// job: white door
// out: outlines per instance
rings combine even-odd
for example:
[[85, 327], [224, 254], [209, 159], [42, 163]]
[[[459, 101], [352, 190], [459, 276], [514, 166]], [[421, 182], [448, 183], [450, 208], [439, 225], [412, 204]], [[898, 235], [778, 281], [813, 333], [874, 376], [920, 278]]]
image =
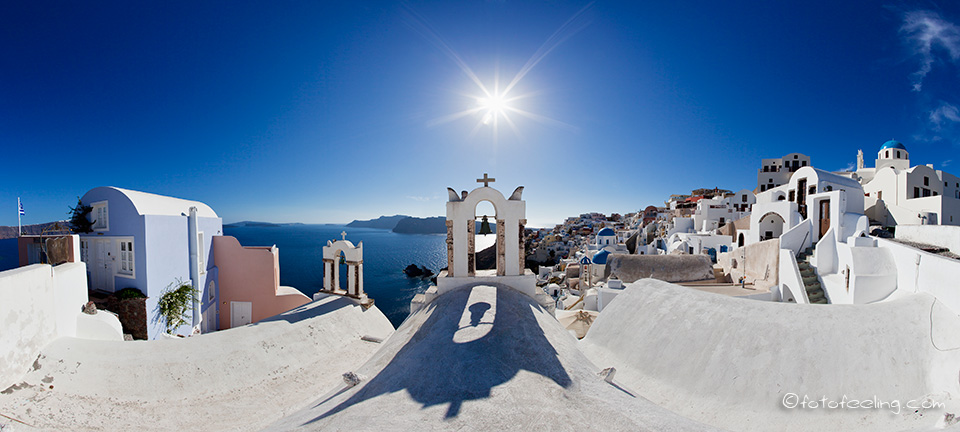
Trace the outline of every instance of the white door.
[[252, 311], [252, 302], [239, 302], [231, 301], [231, 328], [246, 325], [251, 323]]
[[91, 278], [93, 285], [93, 289], [114, 292], [113, 264], [114, 254], [112, 250], [112, 241], [109, 239], [97, 239], [93, 241], [94, 251], [93, 262], [91, 266]]

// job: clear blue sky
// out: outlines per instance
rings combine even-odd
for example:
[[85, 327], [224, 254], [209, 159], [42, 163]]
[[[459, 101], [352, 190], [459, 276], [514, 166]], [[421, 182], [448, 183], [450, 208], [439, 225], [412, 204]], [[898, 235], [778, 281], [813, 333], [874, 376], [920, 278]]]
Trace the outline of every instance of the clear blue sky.
[[[0, 175], [0, 225], [16, 225], [16, 197], [23, 197], [27, 224], [62, 219], [77, 197], [94, 187], [108, 185], [204, 201], [226, 221], [341, 222], [398, 213], [425, 216], [444, 214], [447, 185], [457, 190], [476, 188], [475, 179], [488, 171], [505, 194], [524, 184], [530, 225], [547, 225], [586, 211], [630, 212], [698, 187], [754, 188], [760, 159], [796, 151], [810, 155], [815, 167], [834, 171], [850, 166], [862, 148], [870, 165], [881, 143], [893, 137], [907, 144], [913, 161], [959, 174], [960, 100], [960, 8], [955, 2], [793, 1], [736, 2], [388, 2], [10, 2], [0, 13], [0, 135], [4, 163]], [[518, 97], [495, 123], [483, 124], [484, 112], [453, 115], [477, 107], [481, 90], [465, 70], [469, 69], [491, 91], [497, 76], [501, 92], [520, 71], [527, 71], [505, 98]]]

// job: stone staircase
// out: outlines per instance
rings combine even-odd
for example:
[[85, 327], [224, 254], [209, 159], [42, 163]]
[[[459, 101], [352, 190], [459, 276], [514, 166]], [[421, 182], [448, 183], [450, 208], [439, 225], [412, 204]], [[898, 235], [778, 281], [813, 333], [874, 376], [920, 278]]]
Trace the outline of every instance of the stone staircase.
[[813, 248], [808, 248], [796, 256], [798, 267], [800, 271], [800, 275], [805, 288], [806, 294], [811, 304], [829, 304], [823, 289], [817, 275], [816, 269], [812, 267], [809, 261], [813, 252]]

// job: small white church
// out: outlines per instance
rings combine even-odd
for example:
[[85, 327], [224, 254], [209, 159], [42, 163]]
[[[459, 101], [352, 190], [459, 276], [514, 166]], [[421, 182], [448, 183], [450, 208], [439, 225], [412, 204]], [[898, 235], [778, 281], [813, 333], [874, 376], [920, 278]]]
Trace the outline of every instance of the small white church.
[[863, 152], [859, 150], [857, 158], [857, 170], [847, 175], [861, 183], [865, 196], [865, 212], [871, 221], [884, 226], [907, 225], [960, 225], [960, 179], [956, 176], [933, 168], [932, 164], [911, 166], [908, 151], [903, 143], [890, 139], [879, 148], [873, 169], [864, 166]]

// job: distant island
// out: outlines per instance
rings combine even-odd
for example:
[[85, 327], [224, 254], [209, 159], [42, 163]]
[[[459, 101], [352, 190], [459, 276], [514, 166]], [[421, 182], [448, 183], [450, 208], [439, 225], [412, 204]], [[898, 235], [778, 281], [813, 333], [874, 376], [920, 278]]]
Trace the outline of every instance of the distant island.
[[446, 218], [442, 216], [436, 216], [438, 217], [422, 218], [408, 217], [400, 220], [393, 229], [393, 232], [407, 234], [443, 234], [447, 232], [446, 227]]
[[348, 227], [367, 228], [384, 229], [393, 230], [401, 220], [411, 217], [406, 215], [395, 215], [393, 216], [382, 216], [376, 219], [366, 220], [355, 220], [346, 225]]
[[[59, 223], [63, 226], [68, 226], [68, 221], [59, 221], [57, 222], [51, 222], [38, 224], [24, 225], [21, 227], [23, 235], [37, 235], [42, 234], [43, 230], [54, 225], [54, 224]], [[18, 226], [0, 226], [0, 239], [18, 238]]]
[[[403, 215], [396, 215], [392, 216], [382, 216], [376, 219], [366, 220], [355, 220], [345, 226], [351, 227], [385, 229], [389, 229], [396, 233], [409, 234], [442, 234], [446, 233], [446, 217], [440, 216], [425, 218], [420, 218]], [[490, 226], [492, 232], [496, 233], [496, 226], [495, 222], [491, 220]], [[480, 222], [477, 222], [477, 232], [480, 227]]]
[[296, 225], [304, 225], [301, 223], [275, 223], [252, 221], [242, 221], [234, 223], [227, 224], [223, 224], [223, 227], [229, 228], [244, 227], [276, 227]]

